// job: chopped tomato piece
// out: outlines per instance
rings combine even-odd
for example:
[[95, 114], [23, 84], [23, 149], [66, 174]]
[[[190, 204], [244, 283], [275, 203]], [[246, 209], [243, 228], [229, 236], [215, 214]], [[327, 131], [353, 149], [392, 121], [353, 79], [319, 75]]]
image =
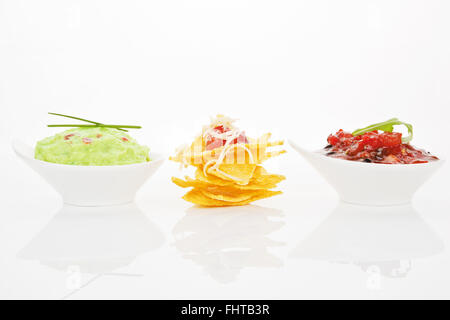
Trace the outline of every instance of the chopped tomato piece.
[[73, 134], [69, 134], [65, 136], [64, 135], [64, 140], [69, 140], [72, 136], [76, 135], [72, 133]]
[[[212, 136], [207, 136], [206, 139], [206, 150], [212, 150], [223, 146], [226, 144], [226, 140], [224, 139], [217, 138]], [[245, 144], [249, 142], [243, 131], [239, 136], [232, 141], [231, 144], [236, 144], [241, 143]], [[225, 127], [221, 125], [222, 126], [218, 126], [213, 129], [217, 134], [222, 134], [226, 132], [230, 131], [230, 129]]]

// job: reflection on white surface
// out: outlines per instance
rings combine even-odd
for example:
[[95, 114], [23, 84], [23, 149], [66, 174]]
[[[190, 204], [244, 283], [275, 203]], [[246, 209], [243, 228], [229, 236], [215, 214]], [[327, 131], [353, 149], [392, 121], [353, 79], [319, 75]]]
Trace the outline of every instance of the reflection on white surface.
[[151, 222], [134, 203], [122, 206], [100, 207], [78, 207], [65, 205], [53, 218], [19, 253], [19, 258], [39, 261], [43, 264], [62, 271], [78, 270], [83, 273], [104, 274], [125, 266], [132, 262], [137, 256], [161, 246], [165, 239], [160, 229]]
[[444, 243], [416, 212], [411, 205], [390, 207], [373, 207], [352, 205], [341, 202], [331, 215], [310, 235], [293, 250], [292, 257], [306, 259], [325, 260], [331, 262], [357, 265], [364, 271], [370, 274], [378, 274], [388, 277], [405, 277], [412, 268], [412, 260], [428, 257], [442, 252], [444, 248]]
[[187, 214], [175, 225], [173, 232], [175, 239], [175, 247], [184, 257], [203, 267], [205, 272], [220, 283], [229, 283], [235, 280], [242, 269], [248, 267], [282, 267], [282, 261], [277, 257], [269, 252], [269, 247], [283, 246], [284, 243], [272, 240], [267, 236], [273, 232], [280, 229], [285, 223], [278, 219], [283, 216], [279, 210], [250, 205], [241, 207], [225, 208], [216, 208], [212, 209], [193, 207], [187, 210]]

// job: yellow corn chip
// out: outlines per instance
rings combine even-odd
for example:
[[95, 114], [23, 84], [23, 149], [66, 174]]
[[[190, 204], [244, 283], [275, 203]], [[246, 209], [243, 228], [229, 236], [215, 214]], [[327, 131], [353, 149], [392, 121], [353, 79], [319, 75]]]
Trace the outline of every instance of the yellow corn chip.
[[[223, 159], [223, 163], [228, 164], [248, 164], [252, 163], [259, 164], [266, 160], [268, 155], [265, 150], [269, 147], [280, 146], [285, 143], [281, 140], [272, 142], [268, 142], [272, 133], [267, 133], [257, 139], [249, 139], [249, 144], [234, 144], [232, 145], [219, 147], [212, 150], [205, 150], [206, 145], [203, 136], [198, 136], [194, 142], [188, 147], [178, 152], [176, 156], [170, 158], [170, 160], [180, 162], [186, 165], [191, 165], [196, 166], [205, 164], [211, 160], [217, 160], [225, 148], [227, 148], [227, 152], [225, 158]], [[272, 157], [283, 152], [276, 154], [268, 154]], [[250, 152], [252, 156], [251, 156], [247, 153]]]
[[212, 168], [208, 168], [207, 173], [214, 175], [224, 180], [228, 180], [233, 181], [237, 184], [244, 185], [248, 184], [253, 175], [256, 165], [254, 164], [222, 164], [216, 169]]
[[[205, 176], [202, 169], [198, 168], [195, 174], [196, 181], [197, 181], [217, 186], [229, 186], [231, 185], [238, 189], [245, 190], [271, 189], [275, 188], [277, 183], [285, 179], [283, 176], [273, 175], [269, 175], [264, 178], [262, 177], [260, 172], [265, 171], [262, 167], [259, 166], [255, 168], [254, 176], [247, 185], [241, 185], [235, 184], [229, 180], [224, 180], [216, 176], [212, 175]], [[193, 184], [189, 186], [195, 187], [197, 185]], [[254, 178], [257, 177], [257, 179]]]
[[200, 181], [214, 185], [222, 186], [231, 185], [233, 184], [233, 182], [228, 180], [224, 180], [216, 176], [212, 175], [205, 175], [202, 167], [198, 167], [195, 173], [195, 176], [196, 180]]
[[211, 185], [204, 188], [198, 188], [204, 195], [210, 198], [225, 201], [234, 202], [238, 202], [247, 200], [267, 193], [267, 190], [263, 189], [256, 190], [244, 189], [240, 189], [233, 186], [219, 186], [221, 187]]
[[209, 188], [205, 189], [197, 189], [207, 197], [213, 199], [230, 202], [239, 202], [244, 201], [250, 199], [258, 193], [260, 191], [256, 191], [256, 194], [254, 190], [246, 191], [240, 190], [238, 189], [234, 189], [242, 192], [233, 192], [229, 190], [225, 190], [221, 187], [221, 191], [215, 190], [219, 192], [215, 192], [217, 193], [211, 192]]
[[255, 169], [254, 174], [251, 180], [250, 180], [249, 184], [256, 185], [271, 185], [275, 184], [275, 185], [284, 180], [286, 178], [282, 175], [272, 174], [268, 174], [266, 170], [261, 166], [257, 166]]
[[193, 180], [186, 177], [186, 181], [175, 177], [172, 177], [171, 179], [173, 183], [174, 183], [180, 187], [185, 188], [191, 187], [202, 188], [206, 188], [208, 185], [209, 184], [198, 180]]
[[185, 200], [201, 206], [211, 207], [226, 206], [240, 206], [245, 205], [257, 200], [277, 195], [283, 193], [280, 191], [265, 191], [265, 192], [246, 200], [238, 202], [232, 202], [219, 200], [210, 198], [203, 194], [199, 189], [193, 189], [183, 196], [184, 201]]

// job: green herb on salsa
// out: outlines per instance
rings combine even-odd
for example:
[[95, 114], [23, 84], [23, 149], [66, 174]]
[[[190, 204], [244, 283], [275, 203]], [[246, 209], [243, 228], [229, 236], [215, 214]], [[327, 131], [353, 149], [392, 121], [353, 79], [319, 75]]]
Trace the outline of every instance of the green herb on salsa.
[[396, 125], [403, 125], [407, 127], [409, 136], [405, 137], [402, 137], [402, 142], [405, 143], [409, 143], [413, 138], [413, 126], [410, 124], [401, 121], [397, 118], [393, 118], [386, 121], [370, 125], [364, 128], [355, 130], [352, 134], [354, 136], [358, 136], [373, 131], [378, 130], [386, 132], [393, 132], [395, 124]]

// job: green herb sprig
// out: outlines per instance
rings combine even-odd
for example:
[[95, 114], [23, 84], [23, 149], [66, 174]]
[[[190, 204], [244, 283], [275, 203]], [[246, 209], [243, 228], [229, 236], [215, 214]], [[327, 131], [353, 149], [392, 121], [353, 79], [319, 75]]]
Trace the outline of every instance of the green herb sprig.
[[142, 128], [141, 126], [133, 125], [121, 125], [109, 124], [105, 124], [98, 122], [81, 118], [57, 113], [49, 112], [50, 115], [54, 115], [68, 118], [86, 122], [91, 124], [51, 124], [46, 126], [51, 127], [97, 127], [114, 128], [123, 131], [127, 132], [129, 131], [125, 129], [138, 129]]
[[386, 132], [393, 132], [395, 124], [396, 125], [404, 125], [408, 130], [408, 134], [410, 134], [406, 137], [402, 137], [402, 142], [405, 143], [409, 143], [413, 138], [413, 126], [410, 124], [401, 121], [397, 118], [393, 118], [386, 121], [374, 124], [371, 125], [364, 128], [355, 130], [352, 134], [352, 135], [357, 136], [371, 131], [378, 130]]

